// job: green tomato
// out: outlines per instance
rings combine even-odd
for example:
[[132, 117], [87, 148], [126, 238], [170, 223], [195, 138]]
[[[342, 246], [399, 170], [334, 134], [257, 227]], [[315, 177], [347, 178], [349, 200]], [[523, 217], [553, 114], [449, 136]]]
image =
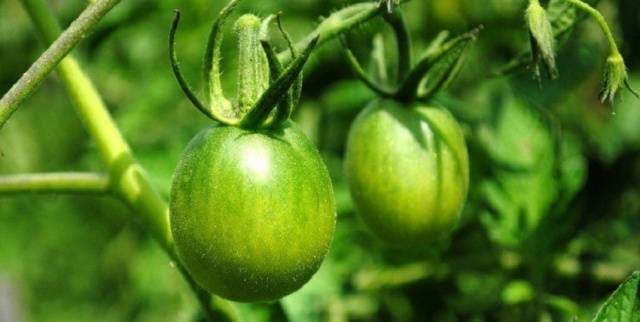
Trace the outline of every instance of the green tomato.
[[463, 134], [457, 122], [446, 110], [417, 105], [405, 106], [393, 101], [377, 100], [370, 104], [356, 119], [349, 133], [345, 161], [345, 171], [356, 211], [373, 231], [384, 240], [396, 244], [406, 244], [430, 242], [447, 236], [455, 226], [466, 198], [469, 181], [468, 156]]
[[335, 203], [329, 174], [317, 150], [293, 123], [286, 122], [278, 129], [250, 130], [229, 126], [212, 126], [199, 133], [188, 146], [175, 171], [171, 192], [170, 211], [171, 228], [179, 256], [197, 283], [210, 292], [231, 300], [245, 302], [271, 301], [291, 293], [307, 282], [318, 269], [328, 251], [335, 227]]

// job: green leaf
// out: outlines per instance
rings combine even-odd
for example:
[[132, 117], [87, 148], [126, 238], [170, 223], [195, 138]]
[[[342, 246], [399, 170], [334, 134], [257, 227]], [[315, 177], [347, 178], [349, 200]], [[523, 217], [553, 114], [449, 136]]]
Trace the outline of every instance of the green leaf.
[[560, 188], [557, 183], [556, 168], [558, 156], [553, 134], [540, 116], [539, 112], [514, 99], [509, 99], [493, 112], [493, 123], [490, 128], [481, 128], [478, 135], [485, 152], [492, 162], [492, 174], [480, 185], [486, 206], [481, 218], [492, 239], [500, 244], [510, 247], [517, 247], [533, 233], [548, 213], [558, 196]]
[[464, 54], [470, 43], [476, 39], [472, 38], [451, 49], [442, 60], [435, 64], [429, 72], [424, 80], [420, 89], [420, 95], [428, 96], [429, 97], [437, 92], [437, 91], [446, 89], [451, 81], [456, 77], [459, 72], [463, 62]]
[[466, 52], [469, 45], [475, 41], [479, 33], [484, 28], [481, 26], [454, 38], [446, 42], [434, 50], [432, 47], [428, 48], [426, 54], [422, 57], [411, 71], [401, 86], [398, 92], [398, 96], [404, 98], [413, 98], [417, 93], [417, 99], [423, 101], [428, 100], [440, 91], [446, 88], [459, 72]]
[[640, 271], [636, 271], [622, 284], [618, 288], [609, 298], [599, 310], [592, 322], [637, 322], [640, 318], [640, 310], [638, 298], [640, 279]]

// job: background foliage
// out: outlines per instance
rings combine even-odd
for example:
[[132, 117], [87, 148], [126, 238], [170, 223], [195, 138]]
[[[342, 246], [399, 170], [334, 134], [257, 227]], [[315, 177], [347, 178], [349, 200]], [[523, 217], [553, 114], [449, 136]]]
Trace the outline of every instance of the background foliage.
[[[412, 249], [397, 249], [384, 245], [368, 232], [354, 212], [342, 173], [342, 158], [346, 134], [355, 115], [374, 96], [353, 78], [335, 42], [318, 50], [307, 67], [303, 103], [294, 117], [320, 149], [332, 173], [338, 205], [338, 226], [332, 248], [320, 271], [302, 290], [284, 299], [284, 309], [293, 321], [552, 321], [591, 320], [600, 304], [640, 263], [640, 102], [628, 94], [611, 107], [597, 101], [606, 45], [594, 22], [582, 23], [559, 54], [560, 79], [539, 85], [526, 69], [507, 77], [488, 77], [529, 43], [523, 19], [524, 0], [415, 0], [403, 7], [417, 48], [423, 48], [443, 28], [457, 34], [483, 23], [485, 29], [467, 57], [463, 72], [448, 91], [438, 96], [435, 103], [450, 108], [465, 128], [472, 167], [472, 185], [461, 223], [449, 240], [439, 245], [417, 245]], [[87, 196], [24, 196], [0, 197], [0, 321], [13, 315], [16, 321], [193, 321], [199, 318], [197, 302], [160, 248], [130, 218], [129, 210], [112, 199]], [[186, 142], [210, 122], [188, 104], [172, 77], [167, 55], [167, 33], [174, 7], [182, 10], [184, 19], [178, 44], [183, 67], [192, 80], [197, 78], [209, 24], [223, 3], [209, 0], [127, 0], [113, 10], [75, 51], [96, 83], [128, 141], [166, 197], [172, 173]], [[0, 136], [0, 174], [74, 170], [101, 170], [97, 153], [74, 114], [57, 78], [51, 76], [7, 125]], [[19, 75], [36, 59], [42, 49], [18, 1], [1, 1], [0, 6], [0, 92], [6, 92]], [[599, 6], [619, 37], [635, 89], [640, 88], [640, 3], [634, 0], [603, 0]], [[296, 39], [310, 31], [321, 16], [352, 1], [325, 0], [281, 1], [244, 1], [240, 10], [263, 14], [284, 10], [284, 22]], [[378, 20], [352, 33], [351, 45], [360, 57], [367, 57], [372, 35], [387, 28]], [[223, 63], [227, 92], [235, 91], [235, 53], [233, 36], [226, 38]], [[267, 321], [272, 313], [268, 305], [242, 305], [237, 306], [246, 321]], [[85, 4], [74, 1], [50, 2], [66, 26]]]

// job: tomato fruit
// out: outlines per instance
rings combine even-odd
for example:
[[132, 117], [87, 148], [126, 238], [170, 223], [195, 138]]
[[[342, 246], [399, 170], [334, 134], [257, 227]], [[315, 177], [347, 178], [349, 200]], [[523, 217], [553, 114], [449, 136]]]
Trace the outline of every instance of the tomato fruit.
[[373, 231], [384, 240], [398, 244], [429, 242], [446, 236], [455, 226], [466, 198], [469, 182], [468, 156], [463, 134], [456, 120], [445, 110], [416, 104], [409, 106], [390, 100], [379, 99], [373, 102], [357, 117], [349, 133], [345, 159], [345, 171], [356, 211]]
[[171, 226], [179, 256], [198, 283], [211, 292], [231, 300], [246, 302], [274, 300], [295, 291], [308, 281], [318, 269], [329, 248], [335, 225], [335, 203], [329, 174], [317, 150], [291, 121], [286, 121], [278, 129], [248, 130], [233, 126], [213, 125], [199, 133], [188, 145], [174, 175], [171, 196]]
[[216, 123], [199, 133], [188, 145], [174, 173], [170, 202], [170, 225], [177, 253], [183, 265], [197, 283], [208, 291], [230, 300], [246, 302], [270, 301], [289, 294], [304, 285], [319, 268], [329, 248], [335, 227], [336, 214], [331, 179], [318, 151], [290, 119], [291, 112], [299, 102], [303, 68], [320, 36], [313, 37], [300, 52], [289, 41], [292, 58], [288, 65], [279, 60], [268, 37], [268, 26], [277, 16], [271, 15], [263, 19], [249, 13], [239, 17], [234, 28], [238, 41], [238, 91], [235, 100], [227, 99], [222, 88], [220, 61], [222, 30], [226, 19], [240, 1], [232, 0], [221, 11], [211, 28], [203, 69], [207, 99], [203, 102], [191, 88], [180, 69], [175, 49], [175, 37], [181, 13], [176, 12], [169, 35], [169, 56], [176, 79], [187, 97], [197, 109]]

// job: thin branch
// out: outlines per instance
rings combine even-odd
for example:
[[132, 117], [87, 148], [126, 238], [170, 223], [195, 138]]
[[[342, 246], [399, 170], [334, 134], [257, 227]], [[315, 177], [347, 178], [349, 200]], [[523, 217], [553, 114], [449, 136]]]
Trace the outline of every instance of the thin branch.
[[607, 39], [610, 49], [610, 53], [615, 53], [619, 52], [617, 44], [615, 38], [612, 33], [605, 19], [601, 13], [586, 2], [579, 0], [567, 0], [567, 2], [586, 13], [595, 19], [605, 35]]
[[[81, 14], [65, 31], [38, 59], [22, 76], [0, 100], [0, 129], [5, 124], [10, 117], [17, 109], [20, 103], [24, 101], [38, 86], [42, 81], [55, 67], [72, 49], [105, 14], [117, 4], [121, 0], [98, 0], [90, 4]], [[30, 0], [24, 0], [25, 4]]]
[[[309, 34], [306, 38], [296, 43], [295, 47], [299, 52], [303, 50], [311, 40], [319, 36], [318, 45], [321, 45], [362, 24], [376, 17], [381, 14], [386, 12], [386, 5], [369, 1], [352, 5], [347, 7], [332, 14], [321, 22], [314, 31]], [[286, 50], [278, 53], [278, 58], [283, 64], [287, 64], [292, 58], [290, 51]], [[405, 0], [401, 3], [409, 2], [411, 0]]]
[[107, 175], [96, 173], [86, 173], [71, 172], [67, 173], [55, 173], [27, 174], [0, 176], [0, 195], [24, 193], [57, 193], [90, 194], [105, 194], [109, 192], [109, 181]]

